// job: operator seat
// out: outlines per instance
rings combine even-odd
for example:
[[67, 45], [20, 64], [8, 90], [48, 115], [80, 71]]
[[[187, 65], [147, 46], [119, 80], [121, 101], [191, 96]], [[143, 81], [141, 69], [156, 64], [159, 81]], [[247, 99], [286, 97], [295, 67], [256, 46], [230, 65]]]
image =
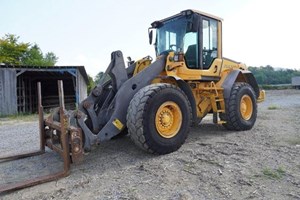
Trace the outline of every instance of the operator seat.
[[193, 69], [197, 69], [198, 68], [197, 63], [197, 55], [196, 57], [197, 49], [197, 45], [196, 44], [188, 46], [187, 51], [185, 53], [185, 57], [186, 63], [188, 67], [189, 68]]

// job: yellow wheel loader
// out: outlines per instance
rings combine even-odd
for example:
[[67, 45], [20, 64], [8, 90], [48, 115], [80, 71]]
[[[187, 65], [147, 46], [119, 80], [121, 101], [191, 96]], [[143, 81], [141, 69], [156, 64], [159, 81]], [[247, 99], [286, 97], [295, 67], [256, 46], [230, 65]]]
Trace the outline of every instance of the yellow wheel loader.
[[[62, 82], [58, 82], [59, 88], [60, 106], [48, 118], [44, 119], [39, 84], [39, 105], [41, 149], [39, 153], [45, 152], [45, 146], [57, 152], [63, 157], [64, 165], [64, 170], [60, 173], [30, 180], [24, 182], [1, 187], [0, 191], [5, 191], [22, 188], [43, 182], [50, 181], [69, 174], [70, 163], [82, 160], [83, 153], [90, 151], [92, 146], [120, 135], [128, 134], [135, 144], [140, 148], [151, 153], [162, 154], [170, 153], [180, 148], [187, 138], [190, 126], [194, 123], [198, 123], [209, 113], [213, 113], [213, 122], [222, 125], [228, 130], [241, 131], [249, 130], [254, 126], [257, 115], [257, 102], [264, 101], [265, 93], [259, 89], [255, 78], [245, 65], [223, 57], [222, 52], [222, 19], [206, 13], [194, 10], [186, 10], [167, 18], [153, 22], [148, 31], [150, 44], [154, 44], [157, 58], [154, 62], [149, 56], [134, 62], [130, 58], [126, 69], [121, 51], [116, 51], [111, 54], [111, 62], [100, 82], [83, 102], [81, 102], [76, 111], [68, 111], [64, 110]], [[30, 156], [33, 154], [18, 155], [17, 158]], [[16, 157], [9, 157], [5, 160], [15, 159]]]

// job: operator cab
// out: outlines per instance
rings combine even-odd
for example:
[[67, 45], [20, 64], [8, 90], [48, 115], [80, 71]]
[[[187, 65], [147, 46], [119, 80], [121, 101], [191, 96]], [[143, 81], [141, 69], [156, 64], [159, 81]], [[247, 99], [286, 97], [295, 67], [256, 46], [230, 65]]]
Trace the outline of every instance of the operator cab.
[[185, 10], [178, 14], [165, 19], [153, 22], [149, 30], [149, 42], [152, 43], [152, 29], [156, 29], [156, 35], [154, 44], [157, 56], [173, 51], [177, 54], [183, 53], [186, 62], [186, 66], [190, 69], [209, 69], [215, 58], [222, 58], [221, 52], [221, 25], [222, 19], [209, 14], [194, 10]]

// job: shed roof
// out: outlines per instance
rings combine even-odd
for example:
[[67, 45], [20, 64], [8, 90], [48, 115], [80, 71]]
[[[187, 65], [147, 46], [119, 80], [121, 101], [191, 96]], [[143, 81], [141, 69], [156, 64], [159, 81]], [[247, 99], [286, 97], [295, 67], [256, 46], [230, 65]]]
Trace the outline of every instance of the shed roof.
[[1, 63], [0, 68], [5, 68], [14, 69], [22, 71], [22, 70], [31, 71], [37, 71], [54, 72], [62, 72], [66, 71], [71, 73], [72, 70], [77, 69], [78, 69], [80, 73], [84, 79], [87, 85], [89, 81], [87, 74], [84, 66], [34, 66], [16, 65], [10, 65], [2, 64]]

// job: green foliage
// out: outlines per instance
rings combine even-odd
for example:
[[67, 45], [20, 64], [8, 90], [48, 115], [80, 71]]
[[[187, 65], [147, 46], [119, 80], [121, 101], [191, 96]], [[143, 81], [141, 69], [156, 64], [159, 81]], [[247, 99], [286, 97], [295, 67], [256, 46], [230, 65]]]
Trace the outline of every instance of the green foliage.
[[300, 76], [300, 70], [292, 69], [281, 69], [275, 70], [272, 66], [268, 65], [264, 67], [249, 67], [248, 69], [252, 72], [256, 79], [258, 83], [258, 84], [263, 85], [285, 84], [291, 84], [291, 78], [295, 76]]
[[1, 39], [0, 40], [0, 63], [10, 64], [14, 64], [17, 65], [22, 64], [22, 62], [30, 45], [29, 43], [19, 43], [18, 41], [19, 37], [16, 36], [11, 34], [7, 34], [6, 36]]
[[104, 74], [104, 72], [100, 72], [96, 75], [95, 80], [95, 82], [97, 85]]
[[300, 145], [300, 137], [296, 137], [294, 138], [289, 138], [285, 140], [291, 145]]
[[47, 52], [44, 57], [44, 61], [47, 66], [54, 66], [58, 60], [58, 57], [52, 52]]
[[105, 82], [109, 80], [110, 80], [110, 76], [109, 75], [105, 75], [105, 73], [103, 72], [99, 72], [96, 76], [94, 80], [93, 79], [93, 78], [88, 75], [89, 80], [88, 91], [88, 95], [92, 90], [92, 89], [100, 83], [100, 84]]
[[1, 39], [0, 40], [0, 63], [8, 64], [13, 65], [18, 65], [41, 66], [54, 66], [58, 59], [58, 58], [53, 52], [49, 52], [44, 55], [41, 50], [37, 44], [34, 44], [19, 42], [19, 37], [12, 34], [7, 34]]
[[18, 113], [20, 114], [8, 115], [0, 115], [0, 126], [2, 125], [15, 123], [18, 122], [22, 122], [37, 121], [38, 119], [38, 114], [26, 113]]
[[95, 84], [99, 84], [100, 81], [104, 75], [104, 72], [100, 72], [96, 75], [95, 80]]
[[278, 106], [274, 105], [270, 105], [268, 108], [268, 110], [275, 110], [279, 108]]
[[283, 85], [261, 85], [261, 88], [267, 90], [280, 90], [289, 89], [293, 89], [293, 86], [290, 84], [285, 84]]
[[267, 168], [263, 169], [263, 174], [267, 177], [273, 179], [281, 179], [285, 173], [285, 171], [282, 167], [278, 167], [278, 169], [273, 170], [269, 168]]
[[90, 93], [95, 86], [95, 83], [93, 79], [90, 75], [87, 75], [88, 77], [89, 82], [87, 88], [87, 93], [90, 94]]
[[95, 79], [95, 83], [96, 85], [100, 83], [100, 82], [103, 83], [109, 80], [110, 80], [110, 76], [109, 75], [104, 73], [105, 72], [100, 72], [96, 75]]

